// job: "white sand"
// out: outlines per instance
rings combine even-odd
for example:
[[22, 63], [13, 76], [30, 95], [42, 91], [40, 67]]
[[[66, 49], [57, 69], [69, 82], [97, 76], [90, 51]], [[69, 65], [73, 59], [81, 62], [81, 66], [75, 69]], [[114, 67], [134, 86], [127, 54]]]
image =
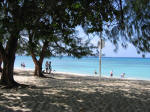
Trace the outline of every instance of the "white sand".
[[27, 88], [15, 90], [16, 89], [8, 90], [4, 89], [0, 89], [0, 112], [57, 112], [150, 112], [150, 81], [118, 79], [112, 78], [114, 79], [108, 78], [102, 78], [99, 83], [98, 77], [84, 76], [83, 75], [60, 73], [54, 73], [54, 76], [46, 74], [46, 75], [54, 78], [46, 78], [46, 79], [35, 77], [33, 75], [33, 70], [29, 70], [15, 69], [16, 74], [14, 77], [17, 82], [30, 85], [37, 86], [35, 87]]

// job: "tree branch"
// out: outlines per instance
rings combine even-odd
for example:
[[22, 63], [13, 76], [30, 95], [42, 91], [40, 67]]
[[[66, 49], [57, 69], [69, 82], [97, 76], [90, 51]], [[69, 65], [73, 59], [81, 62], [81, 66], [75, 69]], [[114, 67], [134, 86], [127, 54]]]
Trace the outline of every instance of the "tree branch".
[[124, 18], [123, 14], [124, 16], [122, 5], [122, 0], [119, 0], [120, 5], [121, 17], [121, 21], [122, 25], [124, 22]]
[[5, 56], [6, 55], [5, 50], [2, 44], [2, 42], [0, 42], [0, 54], [3, 60]]
[[45, 56], [45, 53], [47, 49], [49, 42], [46, 40], [43, 45], [42, 50], [40, 54], [39, 64], [40, 62], [41, 64]]
[[32, 40], [33, 32], [32, 35], [29, 31], [29, 47], [33, 61], [34, 61], [34, 63], [38, 64], [38, 61], [34, 53], [33, 46], [32, 47], [33, 43]]
[[54, 41], [57, 47], [58, 47], [65, 52], [68, 52], [68, 50], [67, 50], [63, 47], [62, 47], [55, 41]]

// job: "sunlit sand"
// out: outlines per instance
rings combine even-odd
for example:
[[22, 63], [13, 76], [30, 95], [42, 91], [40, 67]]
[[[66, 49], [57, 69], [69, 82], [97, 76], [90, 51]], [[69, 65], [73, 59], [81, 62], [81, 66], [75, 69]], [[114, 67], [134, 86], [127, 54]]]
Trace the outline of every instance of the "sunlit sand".
[[31, 87], [26, 88], [14, 89], [8, 90], [10, 89], [0, 89], [0, 112], [57, 112], [150, 112], [150, 81], [136, 80], [117, 79], [107, 78], [103, 78], [99, 81], [98, 77], [75, 75], [61, 73], [52, 73], [55, 75], [45, 74], [48, 78], [39, 78], [33, 76], [33, 70], [17, 69], [16, 68], [14, 77], [17, 82], [24, 84], [31, 85]]

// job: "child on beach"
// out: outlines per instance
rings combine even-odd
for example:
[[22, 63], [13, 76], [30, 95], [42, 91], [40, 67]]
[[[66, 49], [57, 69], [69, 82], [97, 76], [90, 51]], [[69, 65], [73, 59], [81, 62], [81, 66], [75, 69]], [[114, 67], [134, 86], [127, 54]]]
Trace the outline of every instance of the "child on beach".
[[124, 78], [125, 77], [125, 73], [122, 73], [121, 76], [121, 78]]

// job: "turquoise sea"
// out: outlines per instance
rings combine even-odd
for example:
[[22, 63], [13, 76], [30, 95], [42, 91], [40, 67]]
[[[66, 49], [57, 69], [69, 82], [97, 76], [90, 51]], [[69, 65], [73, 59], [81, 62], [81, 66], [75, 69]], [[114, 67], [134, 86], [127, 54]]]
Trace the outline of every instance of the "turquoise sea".
[[[130, 58], [108, 57], [103, 57], [102, 60], [102, 75], [105, 76], [110, 76], [110, 71], [114, 70], [113, 71], [114, 76], [112, 77], [120, 78], [120, 74], [124, 73], [126, 74], [125, 78], [132, 78], [137, 79], [150, 80], [150, 58]], [[51, 61], [52, 63], [52, 69], [56, 71], [57, 72], [66, 72], [77, 73], [82, 74], [89, 75], [93, 76], [95, 71], [98, 73], [99, 71], [99, 58], [97, 57], [84, 57], [80, 59], [72, 58], [74, 57], [68, 57], [66, 56], [61, 58], [59, 57], [53, 57], [48, 59], [48, 58], [45, 59], [43, 65], [43, 70], [45, 67], [45, 62], [47, 61]], [[34, 69], [34, 65], [31, 57], [29, 56], [16, 56], [15, 65], [15, 67], [20, 67], [21, 62], [23, 62], [26, 64], [26, 68], [30, 69]]]

